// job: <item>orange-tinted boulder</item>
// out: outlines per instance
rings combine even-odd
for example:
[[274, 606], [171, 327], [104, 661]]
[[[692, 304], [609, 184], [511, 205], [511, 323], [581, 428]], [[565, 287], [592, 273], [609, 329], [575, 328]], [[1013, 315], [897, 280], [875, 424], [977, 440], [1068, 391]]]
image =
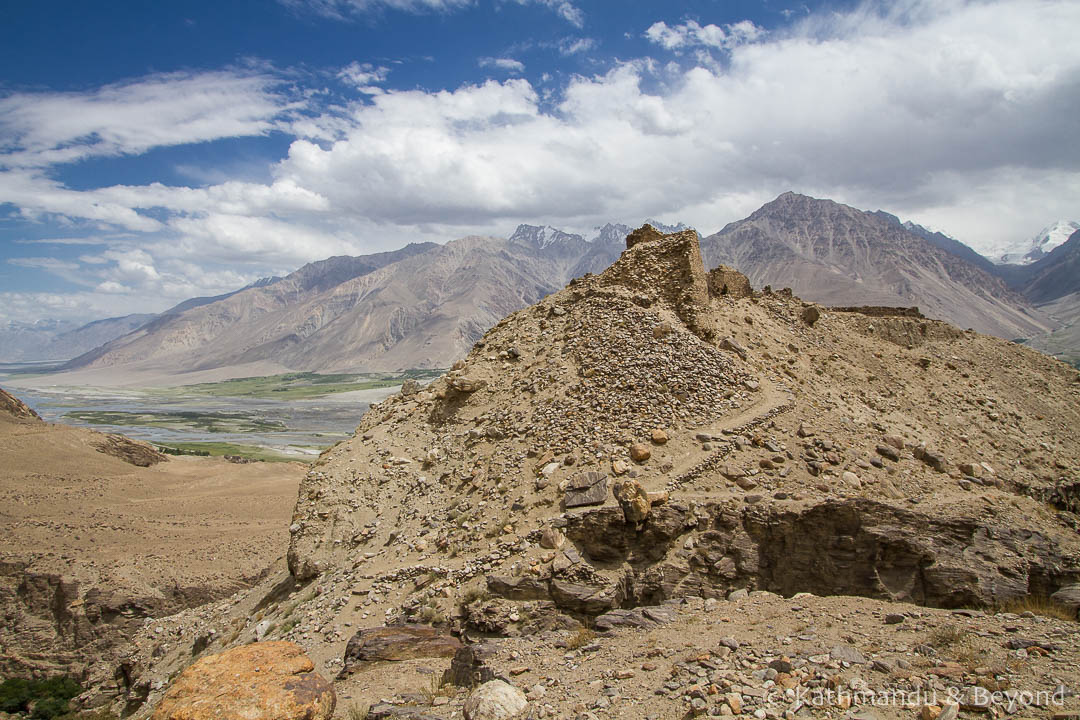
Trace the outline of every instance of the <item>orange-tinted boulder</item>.
[[336, 702], [336, 696], [332, 685], [315, 671], [313, 664], [300, 647], [291, 642], [273, 641], [246, 645], [203, 658], [185, 670], [170, 687], [154, 712], [151, 720], [219, 720], [223, 718], [250, 720], [327, 720], [332, 716]]

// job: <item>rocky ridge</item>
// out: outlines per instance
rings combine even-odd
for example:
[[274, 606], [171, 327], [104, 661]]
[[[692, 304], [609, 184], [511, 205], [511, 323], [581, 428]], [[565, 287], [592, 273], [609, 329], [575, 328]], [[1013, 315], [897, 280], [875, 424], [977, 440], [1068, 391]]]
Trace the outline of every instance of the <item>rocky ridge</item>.
[[[609, 271], [584, 278], [497, 323], [446, 376], [372, 406], [351, 439], [327, 451], [304, 478], [293, 514], [287, 563], [256, 588], [230, 600], [160, 620], [137, 637], [120, 682], [106, 666], [97, 670], [99, 692], [85, 702], [131, 703], [140, 716], [153, 708], [172, 674], [201, 655], [257, 639], [287, 639], [303, 647], [345, 701], [372, 705], [370, 717], [446, 717], [466, 709], [466, 694], [430, 678], [507, 680], [527, 696], [527, 717], [675, 717], [687, 712], [793, 719], [816, 710], [799, 693], [844, 690], [848, 700], [830, 700], [831, 713], [862, 709], [891, 716], [979, 711], [1006, 714], [1035, 706], [1016, 693], [1076, 686], [1079, 651], [1074, 621], [1042, 618], [1019, 608], [1048, 596], [1067, 597], [1080, 578], [1076, 424], [1080, 421], [1080, 375], [1040, 353], [909, 313], [834, 311], [801, 301], [789, 291], [747, 293], [736, 276], [709, 283], [693, 231], [664, 235], [643, 227]], [[383, 626], [426, 626], [460, 637], [469, 656], [363, 659], [361, 672], [339, 673], [364, 633]], [[876, 707], [850, 696], [857, 691], [953, 689], [957, 704]], [[1076, 707], [1066, 692], [1041, 707]], [[978, 689], [1006, 692], [979, 706]]]

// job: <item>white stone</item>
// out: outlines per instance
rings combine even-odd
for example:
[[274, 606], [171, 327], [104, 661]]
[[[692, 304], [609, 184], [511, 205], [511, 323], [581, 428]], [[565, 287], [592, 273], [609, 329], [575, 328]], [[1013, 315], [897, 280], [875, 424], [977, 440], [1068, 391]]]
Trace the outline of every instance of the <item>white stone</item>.
[[501, 680], [492, 680], [481, 685], [471, 693], [465, 702], [463, 709], [465, 720], [508, 720], [519, 717], [527, 707], [528, 701], [522, 692], [513, 686]]

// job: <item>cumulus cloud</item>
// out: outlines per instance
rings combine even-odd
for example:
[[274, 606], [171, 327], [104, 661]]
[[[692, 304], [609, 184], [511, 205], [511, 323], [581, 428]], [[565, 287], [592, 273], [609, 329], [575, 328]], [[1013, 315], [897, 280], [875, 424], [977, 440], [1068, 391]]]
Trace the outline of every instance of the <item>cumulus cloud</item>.
[[[1012, 0], [994, 3], [908, 3], [900, 12], [868, 9], [806, 22], [785, 33], [763, 37], [749, 26], [728, 26], [722, 36], [697, 24], [682, 24], [673, 48], [728, 46], [728, 60], [722, 68], [703, 62], [669, 66], [647, 61], [625, 63], [600, 76], [573, 78], [550, 113], [524, 79], [437, 92], [391, 92], [351, 111], [344, 133], [332, 145], [298, 140], [277, 169], [278, 175], [327, 199], [331, 207], [383, 223], [439, 222], [471, 227], [533, 218], [568, 224], [661, 213], [679, 215], [708, 231], [788, 188], [909, 214], [966, 196], [971, 187], [991, 186], [1020, 171], [1076, 173], [1080, 167], [1080, 147], [1075, 144], [1080, 58], [1067, 30], [1080, 21], [1076, 3]], [[1024, 236], [1046, 222], [1032, 212], [996, 228], [995, 235]], [[1057, 209], [1066, 213], [1072, 201], [1054, 191]], [[952, 232], [977, 245], [986, 238], [965, 236], [960, 222]], [[995, 208], [987, 202], [981, 212], [993, 217]]]
[[512, 73], [520, 73], [524, 71], [525, 67], [523, 63], [515, 59], [503, 57], [501, 58], [483, 57], [478, 60], [479, 67], [485, 67], [494, 68]]

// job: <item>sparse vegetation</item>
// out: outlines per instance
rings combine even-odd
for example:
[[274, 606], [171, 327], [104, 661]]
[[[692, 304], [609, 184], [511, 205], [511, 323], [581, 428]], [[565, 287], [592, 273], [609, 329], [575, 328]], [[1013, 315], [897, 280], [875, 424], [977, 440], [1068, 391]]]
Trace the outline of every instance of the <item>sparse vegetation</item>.
[[346, 712], [346, 716], [347, 720], [367, 720], [370, 710], [370, 706], [366, 704], [351, 704]]
[[208, 412], [186, 411], [162, 412], [139, 412], [96, 410], [75, 410], [66, 413], [65, 417], [92, 425], [131, 427], [136, 426], [162, 428], [178, 430], [193, 430], [211, 433], [237, 433], [278, 432], [287, 430], [285, 424], [279, 421], [256, 417], [240, 412]]
[[324, 374], [309, 372], [291, 373], [269, 376], [238, 378], [217, 382], [181, 386], [164, 391], [170, 394], [181, 394], [220, 397], [245, 397], [280, 400], [310, 399], [338, 393], [393, 387], [406, 379], [432, 379], [442, 374], [442, 370], [413, 369], [398, 373]]
[[1077, 620], [1077, 616], [1066, 608], [1041, 595], [1026, 595], [1005, 602], [995, 608], [996, 612], [1007, 612], [1019, 614], [1025, 612], [1030, 612], [1040, 616], [1075, 621]]
[[571, 650], [576, 650], [592, 642], [596, 637], [596, 633], [591, 629], [583, 627], [574, 633], [568, 640], [566, 644], [567, 648]]
[[449, 697], [453, 695], [455, 687], [449, 683], [443, 683], [440, 675], [432, 674], [426, 687], [420, 689], [419, 693], [423, 696], [426, 704], [430, 705], [434, 704], [435, 698], [442, 696]]
[[933, 647], [940, 649], [944, 649], [952, 647], [964, 640], [968, 635], [970, 631], [955, 625], [946, 625], [934, 629], [930, 634], [928, 638], [928, 643]]
[[304, 462], [304, 457], [283, 454], [262, 447], [222, 442], [189, 442], [187, 443], [176, 443], [170, 446], [154, 445], [162, 452], [173, 455], [188, 455], [222, 457], [227, 455], [265, 462]]
[[0, 708], [3, 712], [27, 714], [33, 719], [51, 720], [68, 712], [68, 701], [82, 691], [80, 684], [69, 676], [57, 676], [42, 680], [29, 680], [22, 678], [7, 678], [0, 685]]

